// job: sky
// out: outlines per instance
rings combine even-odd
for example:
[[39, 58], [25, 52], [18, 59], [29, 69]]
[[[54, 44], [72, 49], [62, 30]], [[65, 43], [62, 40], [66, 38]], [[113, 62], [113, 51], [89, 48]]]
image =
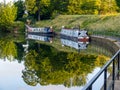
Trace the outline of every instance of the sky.
[[[7, 3], [11, 1], [13, 2], [13, 0], [5, 0], [6, 2]], [[0, 0], [0, 2], [4, 2], [4, 0]]]
[[[18, 1], [16, 0], [5, 0], [7, 4], [9, 2]], [[0, 0], [0, 2], [4, 2], [4, 0]]]

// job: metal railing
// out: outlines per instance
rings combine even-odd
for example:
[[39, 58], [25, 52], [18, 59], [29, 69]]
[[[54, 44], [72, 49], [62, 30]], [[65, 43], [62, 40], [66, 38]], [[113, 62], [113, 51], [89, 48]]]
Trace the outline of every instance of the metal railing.
[[[119, 76], [120, 62], [120, 50], [118, 50], [114, 56], [108, 61], [96, 75], [86, 84], [82, 90], [93, 90], [93, 85], [98, 78], [99, 78], [102, 73], [104, 73], [104, 79], [103, 86], [101, 90], [114, 90], [115, 80], [117, 76], [118, 74]], [[112, 67], [112, 75], [110, 75], [111, 79], [111, 83], [108, 87], [108, 84], [109, 82], [107, 77], [108, 73], [107, 74], [108, 71], [107, 70], [109, 66]], [[118, 77], [117, 79], [119, 79]]]

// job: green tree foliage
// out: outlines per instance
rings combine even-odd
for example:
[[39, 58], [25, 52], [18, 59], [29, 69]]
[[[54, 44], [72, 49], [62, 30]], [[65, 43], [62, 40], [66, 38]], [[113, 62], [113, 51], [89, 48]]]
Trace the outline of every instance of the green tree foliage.
[[17, 58], [17, 51], [15, 43], [11, 40], [11, 41], [0, 40], [0, 45], [1, 53], [0, 51], [1, 58], [7, 58], [9, 60], [14, 60], [15, 58], [16, 56]]
[[115, 12], [119, 9], [118, 8], [117, 4], [115, 0], [69, 0], [68, 9], [68, 13], [71, 14], [102, 14], [113, 13], [117, 13]]
[[[39, 10], [41, 11], [39, 12], [42, 17], [40, 18], [46, 17], [46, 18], [50, 17], [51, 13], [50, 0], [40, 0], [40, 4], [39, 2], [40, 5]], [[40, 20], [40, 19], [39, 18], [39, 20]]]
[[22, 35], [18, 35], [18, 36], [14, 34], [14, 35], [10, 33], [5, 33], [1, 32], [0, 35], [0, 58], [6, 58], [11, 61], [14, 60], [18, 60], [19, 64], [23, 59], [24, 49], [20, 42], [23, 42], [24, 40]]
[[25, 5], [24, 1], [20, 0], [16, 1], [14, 4], [17, 8], [17, 16], [16, 20], [22, 20], [25, 10]]
[[83, 2], [81, 6], [82, 12], [81, 14], [98, 14], [98, 6], [97, 2], [99, 1], [91, 0], [87, 0]]
[[51, 0], [51, 4], [52, 12], [53, 13], [57, 12], [57, 14], [65, 14], [67, 11], [68, 1], [70, 0]]
[[33, 17], [37, 16], [37, 18], [35, 19], [40, 20], [42, 18], [44, 17], [42, 16], [46, 17], [47, 15], [47, 18], [50, 14], [50, 0], [27, 0], [25, 1], [26, 7], [26, 8], [29, 14], [35, 16]]
[[35, 14], [37, 10], [36, 1], [37, 0], [25, 0], [25, 2], [26, 10], [27, 10], [29, 14]]
[[99, 14], [105, 14], [112, 13], [116, 13], [118, 9], [118, 7], [115, 1], [116, 0], [101, 0], [99, 11]]
[[81, 8], [81, 4], [84, 2], [81, 0], [82, 1], [78, 0], [69, 0], [68, 7], [67, 5], [68, 13], [71, 14], [81, 14], [81, 11], [82, 13], [80, 6]]
[[120, 13], [120, 0], [115, 0], [118, 7], [119, 7], [118, 10]]
[[3, 30], [7, 30], [9, 26], [11, 26], [16, 18], [16, 13], [17, 15], [16, 11], [17, 13], [17, 8], [13, 5], [10, 3], [9, 3], [5, 5], [3, 4], [1, 4], [0, 9], [0, 28]]
[[76, 14], [82, 15], [80, 14], [97, 14], [95, 15], [102, 14], [112, 14], [116, 13], [120, 11], [120, 1], [118, 0], [25, 0], [26, 4], [27, 10], [35, 16], [37, 16], [38, 21], [40, 19], [46, 19], [51, 17], [55, 18], [54, 17], [60, 14], [67, 14], [71, 15]]

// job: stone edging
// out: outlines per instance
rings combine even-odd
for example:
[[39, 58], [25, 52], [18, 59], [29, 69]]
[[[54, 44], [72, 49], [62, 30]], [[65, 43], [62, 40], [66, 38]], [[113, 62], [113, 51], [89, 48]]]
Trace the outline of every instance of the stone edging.
[[117, 52], [120, 48], [120, 41], [118, 41], [118, 40], [111, 37], [108, 37], [98, 36], [93, 35], [89, 37], [91, 37], [91, 41], [93, 38], [93, 40], [97, 40], [104, 44], [106, 44], [112, 47], [110, 48], [115, 50], [113, 51]]

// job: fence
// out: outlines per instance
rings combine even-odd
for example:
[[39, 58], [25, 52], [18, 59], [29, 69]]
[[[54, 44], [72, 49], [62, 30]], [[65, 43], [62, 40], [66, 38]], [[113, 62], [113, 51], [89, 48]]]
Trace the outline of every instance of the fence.
[[[104, 82], [102, 83], [104, 83], [102, 88], [100, 89], [103, 90], [114, 90], [115, 80], [115, 79], [119, 79], [119, 74], [120, 62], [120, 50], [118, 50], [114, 56], [108, 61], [110, 62], [107, 62], [99, 72], [92, 78], [90, 82], [87, 83], [89, 84], [86, 84], [84, 88], [81, 90], [93, 90], [93, 87], [92, 89], [94, 82], [95, 84], [95, 81], [99, 78], [102, 73], [104, 73]], [[112, 72], [109, 76], [109, 78], [107, 78], [108, 74], [108, 67], [112, 67]], [[117, 77], [118, 75], [118, 78], [115, 77]], [[111, 77], [111, 81], [110, 79]]]

